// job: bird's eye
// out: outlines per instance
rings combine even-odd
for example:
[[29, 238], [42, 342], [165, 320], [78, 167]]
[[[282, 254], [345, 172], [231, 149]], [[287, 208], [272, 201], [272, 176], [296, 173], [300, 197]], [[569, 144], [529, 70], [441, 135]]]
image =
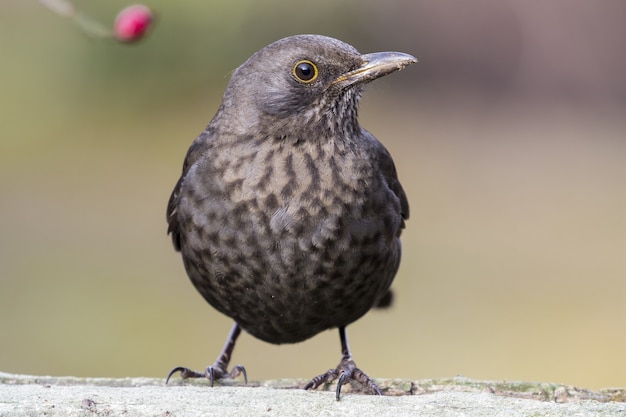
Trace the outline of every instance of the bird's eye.
[[313, 62], [306, 60], [298, 61], [293, 68], [292, 73], [296, 80], [302, 83], [308, 84], [316, 80], [318, 74], [318, 70], [316, 66]]

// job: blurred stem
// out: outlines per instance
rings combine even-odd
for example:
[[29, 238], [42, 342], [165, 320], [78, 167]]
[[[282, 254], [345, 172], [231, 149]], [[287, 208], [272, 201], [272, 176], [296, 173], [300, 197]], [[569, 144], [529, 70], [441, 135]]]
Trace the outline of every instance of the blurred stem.
[[40, 3], [56, 13], [62, 16], [71, 18], [83, 31], [92, 36], [99, 38], [110, 38], [114, 37], [112, 31], [103, 25], [84, 14], [77, 11], [74, 5], [68, 1], [64, 0], [39, 0]]
[[112, 38], [115, 36], [111, 30], [100, 23], [81, 13], [77, 12], [73, 15], [73, 20], [87, 33], [92, 36], [99, 38]]
[[76, 12], [73, 4], [67, 1], [63, 0], [39, 0], [42, 4], [58, 14], [63, 16], [70, 17], [74, 16]]

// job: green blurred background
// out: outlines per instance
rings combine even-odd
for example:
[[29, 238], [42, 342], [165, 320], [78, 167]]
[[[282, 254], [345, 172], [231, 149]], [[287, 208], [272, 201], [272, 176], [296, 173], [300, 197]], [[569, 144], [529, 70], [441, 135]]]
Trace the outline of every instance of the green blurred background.
[[[413, 210], [404, 238], [404, 259], [395, 284], [396, 301], [392, 310], [372, 312], [349, 328], [350, 343], [359, 366], [375, 377], [437, 378], [460, 374], [475, 378], [564, 382], [590, 388], [626, 385], [626, 31], [626, 4], [621, 0], [555, 0], [548, 2], [517, 0], [322, 1], [307, 3], [268, 1], [146, 1], [158, 14], [158, 24], [148, 40], [129, 46], [89, 39], [68, 21], [32, 0], [0, 2], [0, 370], [15, 373], [98, 376], [163, 376], [176, 364], [201, 369], [215, 360], [232, 322], [208, 306], [192, 287], [166, 233], [165, 207], [188, 146], [215, 113], [231, 71], [258, 49], [276, 39], [296, 33], [319, 33], [337, 37], [365, 52], [398, 50], [415, 55], [421, 62], [371, 85], [362, 102], [361, 123], [384, 142], [393, 155]], [[273, 346], [242, 335], [232, 361], [246, 365], [250, 378], [311, 377], [337, 364], [341, 354], [336, 331], [329, 331], [298, 345]], [[77, 6], [102, 22], [111, 22], [126, 1], [82, 0]]]

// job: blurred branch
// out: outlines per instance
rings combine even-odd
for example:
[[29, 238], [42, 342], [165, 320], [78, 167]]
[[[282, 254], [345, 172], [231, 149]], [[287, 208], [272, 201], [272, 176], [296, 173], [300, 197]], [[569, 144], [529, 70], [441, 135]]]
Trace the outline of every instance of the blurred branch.
[[127, 7], [118, 13], [113, 30], [107, 27], [85, 14], [79, 12], [71, 2], [64, 0], [39, 0], [41, 4], [58, 14], [71, 19], [86, 33], [91, 36], [101, 39], [113, 39], [122, 42], [135, 42], [142, 38], [147, 32], [153, 22], [153, 18], [152, 13], [148, 7], [141, 5], [134, 5]]
[[74, 16], [76, 12], [74, 5], [69, 2], [62, 0], [39, 0], [43, 5], [47, 7], [51, 10], [58, 14], [63, 16], [70, 17]]

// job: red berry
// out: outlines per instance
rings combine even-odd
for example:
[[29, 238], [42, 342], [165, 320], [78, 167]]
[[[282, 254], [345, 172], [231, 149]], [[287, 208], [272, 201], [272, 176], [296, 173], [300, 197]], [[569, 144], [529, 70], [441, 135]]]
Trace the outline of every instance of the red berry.
[[152, 24], [153, 18], [152, 13], [148, 7], [140, 4], [136, 4], [127, 7], [120, 11], [115, 20], [114, 27], [114, 33], [117, 40], [123, 42], [133, 42], [137, 41], [143, 37]]

